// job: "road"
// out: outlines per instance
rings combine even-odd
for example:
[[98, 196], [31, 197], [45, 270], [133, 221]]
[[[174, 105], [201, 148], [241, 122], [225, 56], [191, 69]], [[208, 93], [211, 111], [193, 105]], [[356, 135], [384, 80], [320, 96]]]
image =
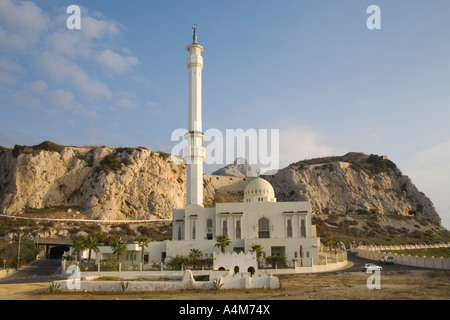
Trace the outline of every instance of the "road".
[[67, 279], [67, 276], [61, 276], [60, 262], [59, 260], [47, 259], [42, 260], [38, 260], [23, 269], [18, 271], [11, 275], [0, 279], [0, 284], [30, 283], [47, 282], [51, 282], [56, 280]]
[[349, 268], [339, 271], [342, 272], [351, 272], [360, 271], [361, 273], [361, 266], [366, 263], [372, 263], [381, 266], [383, 271], [388, 271], [411, 270], [435, 270], [433, 269], [427, 268], [423, 268], [411, 266], [395, 264], [383, 264], [376, 261], [358, 257], [355, 252], [348, 252], [347, 256], [348, 260], [352, 262], [353, 266]]

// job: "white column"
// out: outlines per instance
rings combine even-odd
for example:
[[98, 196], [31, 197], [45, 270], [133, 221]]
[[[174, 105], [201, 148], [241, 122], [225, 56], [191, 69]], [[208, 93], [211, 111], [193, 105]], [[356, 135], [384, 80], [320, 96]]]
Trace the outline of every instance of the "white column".
[[202, 105], [202, 83], [201, 79], [203, 66], [203, 59], [201, 55], [203, 47], [195, 42], [187, 47], [189, 54], [187, 61], [187, 65], [189, 73], [188, 92], [188, 133], [184, 136], [188, 141], [188, 146], [185, 150], [184, 155], [184, 159], [187, 165], [187, 205], [194, 204], [203, 206], [203, 162], [205, 158], [205, 152], [202, 143], [204, 136], [202, 132], [202, 121], [201, 117]]

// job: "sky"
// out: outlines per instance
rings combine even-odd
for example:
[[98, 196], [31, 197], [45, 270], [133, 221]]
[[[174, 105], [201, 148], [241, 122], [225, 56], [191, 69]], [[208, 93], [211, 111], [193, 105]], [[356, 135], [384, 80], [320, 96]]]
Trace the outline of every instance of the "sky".
[[[433, 202], [445, 227], [450, 228], [450, 24], [448, 20], [450, 5], [448, 0], [415, 1], [355, 0], [326, 1], [274, 0], [164, 1], [36, 0], [30, 1], [0, 0], [0, 145], [12, 148], [15, 144], [32, 145], [48, 140], [64, 145], [87, 146], [144, 146], [152, 150], [170, 152], [176, 143], [170, 140], [175, 129], [187, 127], [187, 89], [186, 46], [192, 42], [192, 24], [198, 24], [198, 42], [204, 47], [203, 92], [203, 129], [279, 129], [279, 167], [308, 158], [344, 154], [351, 151], [388, 156]], [[67, 28], [67, 21], [71, 14], [66, 12], [69, 4], [81, 7], [81, 30]], [[366, 22], [373, 14], [366, 9], [375, 3], [380, 9], [380, 29], [369, 29]]]

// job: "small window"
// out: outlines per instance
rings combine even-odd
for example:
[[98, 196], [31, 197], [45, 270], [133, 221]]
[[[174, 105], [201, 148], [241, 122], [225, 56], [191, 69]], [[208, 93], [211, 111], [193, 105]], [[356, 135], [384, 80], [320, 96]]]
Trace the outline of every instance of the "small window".
[[301, 221], [300, 233], [301, 237], [306, 237], [306, 230], [305, 221], [303, 218]]
[[261, 238], [270, 238], [270, 231], [269, 229], [270, 225], [269, 220], [266, 218], [264, 217], [258, 220], [258, 237]]
[[194, 219], [192, 227], [192, 239], [195, 240], [196, 238], [196, 222]]
[[228, 231], [227, 220], [224, 220], [222, 226], [222, 233], [224, 236], [228, 236]]
[[242, 221], [238, 220], [236, 222], [236, 230], [235, 235], [236, 233], [236, 239], [241, 239], [241, 222]]
[[287, 221], [287, 236], [288, 238], [292, 238], [293, 234], [292, 236], [292, 219], [289, 218]]

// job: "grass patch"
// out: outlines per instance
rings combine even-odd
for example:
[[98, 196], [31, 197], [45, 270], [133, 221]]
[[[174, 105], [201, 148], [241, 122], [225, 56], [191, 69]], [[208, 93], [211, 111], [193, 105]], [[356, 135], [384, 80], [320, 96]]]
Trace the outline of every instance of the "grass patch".
[[31, 228], [36, 226], [36, 225], [35, 221], [27, 219], [0, 219], [0, 235], [5, 235], [3, 234], [14, 232], [18, 232], [25, 228]]
[[450, 248], [427, 248], [425, 249], [416, 249], [394, 250], [390, 250], [390, 252], [400, 254], [415, 256], [421, 256], [432, 257], [430, 256], [449, 258], [450, 256]]
[[93, 281], [122, 281], [122, 279], [118, 277], [110, 276], [103, 276], [90, 280]]

